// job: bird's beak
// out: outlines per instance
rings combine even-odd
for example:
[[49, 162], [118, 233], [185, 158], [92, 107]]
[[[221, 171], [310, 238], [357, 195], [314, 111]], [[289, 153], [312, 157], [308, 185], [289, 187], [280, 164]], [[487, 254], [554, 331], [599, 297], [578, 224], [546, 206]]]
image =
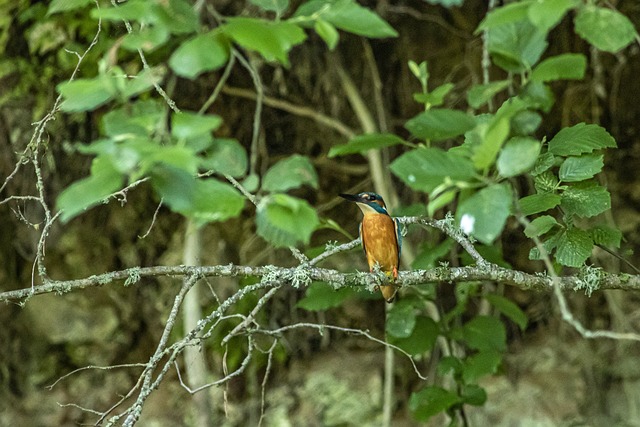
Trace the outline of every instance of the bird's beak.
[[354, 195], [341, 193], [339, 196], [349, 201], [356, 202], [357, 202], [360, 200], [358, 196]]

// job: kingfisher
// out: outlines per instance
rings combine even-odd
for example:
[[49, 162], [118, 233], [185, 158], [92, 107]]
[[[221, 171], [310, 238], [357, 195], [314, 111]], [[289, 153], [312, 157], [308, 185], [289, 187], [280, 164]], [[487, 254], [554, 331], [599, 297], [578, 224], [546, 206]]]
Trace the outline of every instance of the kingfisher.
[[397, 279], [402, 240], [399, 222], [388, 214], [383, 198], [378, 194], [371, 192], [362, 192], [356, 195], [346, 194], [340, 194], [341, 197], [349, 201], [355, 202], [363, 213], [363, 218], [359, 228], [362, 245], [371, 273], [377, 264], [389, 279], [389, 284], [380, 286], [381, 293], [387, 302], [392, 302], [396, 294], [397, 288], [393, 282]]

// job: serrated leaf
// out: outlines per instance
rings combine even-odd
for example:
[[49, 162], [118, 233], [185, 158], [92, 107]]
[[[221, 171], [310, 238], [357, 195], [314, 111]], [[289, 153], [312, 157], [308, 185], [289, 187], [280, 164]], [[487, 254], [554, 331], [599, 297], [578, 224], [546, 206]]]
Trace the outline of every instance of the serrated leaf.
[[[546, 50], [548, 45], [546, 38], [547, 34], [540, 30], [526, 19], [496, 27], [489, 30], [488, 41], [488, 48], [495, 64], [508, 72], [515, 73], [522, 73], [531, 69], [540, 59], [542, 55]], [[524, 4], [522, 3], [511, 3], [514, 4]]]
[[173, 114], [171, 117], [171, 132], [173, 136], [179, 140], [187, 139], [210, 133], [217, 129], [222, 124], [222, 119], [216, 115], [203, 115], [192, 112], [185, 111]]
[[222, 27], [224, 32], [237, 43], [244, 48], [257, 52], [261, 55], [268, 61], [278, 61], [285, 66], [289, 67], [288, 53], [294, 46], [300, 44], [306, 39], [306, 35], [302, 29], [297, 25], [286, 21], [268, 21], [255, 18], [239, 17], [227, 18], [227, 23]]
[[530, 78], [535, 81], [543, 82], [559, 80], [582, 79], [584, 78], [587, 63], [586, 58], [583, 54], [563, 54], [553, 57], [547, 58], [538, 64], [533, 70]]
[[548, 145], [550, 152], [555, 155], [566, 156], [577, 156], [597, 150], [610, 147], [616, 147], [616, 143], [613, 137], [603, 128], [595, 124], [590, 124], [580, 123], [568, 128], [564, 128], [554, 136]]
[[390, 335], [389, 339], [390, 343], [394, 344], [411, 355], [416, 356], [421, 355], [432, 349], [436, 341], [439, 331], [437, 323], [431, 318], [423, 316], [417, 316], [413, 330], [409, 336], [405, 338], [394, 338]]
[[122, 47], [129, 50], [136, 51], [139, 49], [149, 52], [153, 51], [165, 43], [169, 39], [170, 33], [162, 26], [155, 25], [153, 26], [148, 26], [143, 28], [138, 31], [127, 34], [122, 41]]
[[410, 336], [416, 325], [416, 312], [412, 304], [401, 301], [391, 307], [391, 308], [387, 313], [385, 330], [387, 334], [397, 338], [406, 338]]
[[535, 163], [540, 152], [541, 145], [540, 142], [532, 138], [524, 137], [514, 137], [507, 142], [501, 150], [497, 160], [497, 164], [498, 172], [504, 177], [512, 177], [523, 173], [532, 168]]
[[315, 211], [306, 201], [283, 194], [275, 194], [262, 198], [257, 208], [256, 222], [257, 226], [257, 233], [270, 243], [276, 247], [292, 246], [298, 243], [308, 244], [313, 232], [319, 224], [319, 220]]
[[530, 238], [542, 235], [548, 232], [553, 227], [558, 224], [555, 218], [546, 214], [535, 219], [528, 224], [524, 230], [525, 235]]
[[339, 145], [330, 148], [328, 155], [329, 158], [356, 153], [363, 153], [372, 149], [379, 149], [405, 143], [403, 139], [393, 134], [383, 133], [371, 133], [357, 136], [351, 139], [347, 144]]
[[210, 222], [216, 222], [223, 221], [238, 216], [241, 212], [245, 203], [245, 198], [234, 188], [230, 185], [219, 181], [215, 179], [198, 179], [195, 184], [192, 206], [188, 210], [181, 213], [195, 220], [197, 224], [204, 224]]
[[174, 212], [183, 213], [190, 211], [193, 207], [196, 190], [196, 178], [191, 174], [182, 168], [167, 164], [160, 163], [154, 166], [150, 173], [152, 186], [162, 199], [164, 203]]
[[555, 254], [555, 258], [558, 263], [570, 267], [579, 267], [583, 265], [586, 260], [591, 254], [593, 246], [593, 242], [587, 232], [578, 228], [572, 227], [560, 235]]
[[313, 19], [322, 19], [330, 23], [336, 27], [345, 31], [371, 38], [377, 38], [396, 37], [398, 34], [389, 24], [372, 11], [359, 5], [355, 0], [311, 0], [301, 5], [294, 15], [294, 19], [299, 19], [303, 17], [307, 17]]
[[130, 20], [135, 20], [146, 23], [155, 21], [157, 18], [153, 11], [154, 3], [144, 0], [131, 0], [123, 4], [120, 4], [116, 6], [96, 8], [91, 11], [91, 17], [115, 21]]
[[345, 300], [355, 295], [355, 291], [350, 288], [344, 287], [337, 290], [325, 282], [314, 282], [306, 289], [305, 297], [298, 301], [296, 305], [298, 307], [310, 311], [323, 311], [331, 308], [340, 306]]
[[504, 315], [519, 326], [523, 332], [526, 328], [528, 321], [527, 317], [523, 310], [517, 305], [510, 300], [502, 296], [494, 294], [488, 294], [484, 296], [487, 301]]
[[561, 196], [553, 193], [544, 193], [540, 194], [535, 194], [521, 198], [518, 202], [521, 213], [526, 216], [546, 211], [559, 205], [561, 201]]
[[462, 375], [463, 381], [467, 384], [472, 384], [477, 383], [479, 379], [487, 375], [495, 374], [502, 360], [503, 356], [501, 352], [494, 350], [485, 350], [487, 351], [482, 351], [468, 357], [464, 361], [464, 365]]
[[323, 39], [329, 49], [332, 50], [335, 48], [339, 40], [339, 34], [336, 28], [330, 23], [322, 19], [318, 19], [314, 25], [314, 29], [319, 36]]
[[547, 152], [542, 154], [537, 158], [533, 168], [530, 172], [531, 176], [536, 176], [542, 174], [553, 166], [555, 162], [555, 156], [551, 153]]
[[412, 393], [409, 402], [409, 407], [413, 413], [416, 420], [424, 422], [433, 416], [439, 413], [447, 410], [461, 401], [457, 394], [437, 386], [428, 386], [417, 392]]
[[611, 200], [610, 195], [607, 189], [592, 182], [586, 182], [570, 186], [565, 189], [561, 197], [561, 207], [565, 210], [567, 214], [574, 214], [581, 217], [591, 217], [599, 214], [611, 208]]
[[504, 90], [511, 84], [511, 80], [502, 80], [500, 81], [496, 81], [486, 84], [478, 84], [471, 87], [467, 94], [467, 98], [469, 105], [473, 108], [478, 108], [485, 104], [497, 94]]
[[445, 181], [445, 179], [465, 181], [471, 179], [475, 174], [473, 166], [470, 160], [461, 156], [435, 148], [423, 148], [421, 147], [410, 151], [397, 158], [391, 165], [391, 169], [395, 175], [401, 179], [412, 188], [422, 191], [429, 192]]
[[89, 4], [94, 4], [94, 0], [52, 0], [47, 11], [47, 15], [49, 15], [60, 12], [65, 12], [73, 10], [82, 8]]
[[496, 184], [483, 189], [461, 203], [458, 208], [456, 216], [459, 225], [463, 232], [476, 238], [483, 243], [490, 244], [501, 234], [507, 219], [510, 213], [512, 202], [512, 194], [509, 186], [502, 184]]
[[503, 26], [507, 24], [512, 24], [523, 20], [527, 15], [528, 9], [533, 2], [530, 0], [525, 0], [521, 2], [507, 4], [492, 10], [483, 18], [475, 32], [477, 34], [487, 29], [494, 29], [497, 27]]
[[543, 32], [547, 32], [557, 24], [570, 9], [576, 7], [580, 4], [579, 0], [538, 0], [531, 4], [527, 14], [530, 21]]
[[61, 192], [56, 201], [58, 209], [62, 211], [61, 218], [61, 222], [66, 222], [73, 218], [85, 210], [98, 204], [121, 187], [123, 179], [120, 173], [110, 160], [105, 157], [99, 156], [94, 159], [92, 163], [90, 176], [75, 182]]
[[211, 71], [221, 67], [226, 64], [229, 58], [230, 50], [229, 40], [218, 30], [212, 31], [198, 35], [181, 43], [178, 48], [174, 51], [169, 60], [169, 65], [174, 72], [180, 76], [190, 79], [193, 79], [203, 72]]
[[567, 157], [565, 161], [561, 164], [559, 171], [559, 180], [566, 182], [574, 182], [581, 181], [592, 178], [593, 176], [601, 171], [604, 165], [602, 155], [586, 155], [578, 157]]
[[493, 117], [492, 116], [481, 134], [481, 141], [475, 148], [472, 159], [477, 170], [483, 170], [491, 166], [494, 162], [503, 144], [509, 135], [511, 127], [511, 119], [519, 112], [524, 110], [528, 107], [525, 102], [518, 98], [511, 98], [504, 102]]
[[622, 235], [621, 231], [615, 228], [610, 227], [605, 225], [599, 225], [587, 230], [592, 239], [594, 244], [601, 245], [607, 247], [619, 248], [621, 243]]
[[62, 111], [73, 112], [92, 110], [110, 101], [116, 94], [115, 89], [108, 83], [109, 78], [105, 76], [101, 76], [91, 79], [78, 79], [71, 81], [60, 83], [57, 87], [58, 92], [63, 96], [63, 101], [60, 106]]
[[461, 111], [448, 109], [433, 109], [423, 112], [406, 122], [405, 128], [411, 132], [413, 136], [424, 140], [437, 141], [448, 139], [461, 135], [474, 128], [476, 123], [474, 118]]
[[221, 174], [226, 174], [235, 177], [244, 176], [247, 170], [248, 161], [246, 151], [237, 140], [221, 138], [217, 138], [211, 142], [211, 146], [207, 151], [200, 163], [201, 168], [214, 171]]
[[475, 317], [465, 324], [462, 331], [464, 340], [468, 346], [474, 349], [482, 351], [497, 351], [502, 352], [506, 350], [506, 330], [502, 322], [498, 319], [494, 317], [480, 315]]
[[631, 21], [617, 10], [590, 5], [585, 7], [580, 8], [574, 22], [576, 33], [597, 48], [604, 51], [615, 53], [629, 45], [638, 35], [638, 34]]
[[281, 160], [272, 166], [266, 173], [263, 179], [262, 186], [263, 190], [271, 192], [284, 192], [294, 188], [297, 188], [303, 185], [309, 185], [314, 188], [318, 188], [318, 177], [314, 167], [308, 157], [296, 154]]
[[548, 170], [534, 177], [534, 186], [537, 192], [541, 194], [546, 193], [553, 193], [557, 191], [559, 187], [559, 182], [557, 176], [550, 170]]

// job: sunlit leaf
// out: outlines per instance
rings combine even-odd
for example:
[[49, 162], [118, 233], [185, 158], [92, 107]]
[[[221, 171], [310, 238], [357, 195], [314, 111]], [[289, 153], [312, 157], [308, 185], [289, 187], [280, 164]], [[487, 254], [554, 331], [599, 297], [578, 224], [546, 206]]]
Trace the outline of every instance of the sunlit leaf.
[[593, 246], [593, 242], [589, 235], [586, 231], [573, 227], [572, 227], [560, 235], [557, 246], [555, 257], [560, 264], [571, 267], [579, 267], [583, 265], [586, 260], [591, 254]]
[[439, 109], [436, 108], [423, 112], [406, 122], [405, 126], [415, 137], [426, 140], [437, 141], [452, 138], [463, 134], [475, 126], [475, 119], [462, 111], [447, 109]]
[[532, 138], [524, 137], [515, 137], [508, 141], [501, 150], [497, 160], [497, 169], [501, 176], [508, 177], [515, 176], [525, 172], [532, 168], [536, 161], [541, 147], [540, 142]]
[[462, 231], [477, 238], [477, 239], [486, 244], [491, 244], [501, 234], [511, 210], [512, 198], [512, 194], [509, 186], [502, 184], [496, 184], [483, 189], [461, 203], [458, 208], [456, 215], [457, 220]]
[[319, 220], [315, 211], [306, 201], [283, 194], [275, 194], [265, 197], [263, 197], [258, 205], [256, 219], [257, 229], [257, 233], [261, 236], [268, 242], [277, 247], [290, 246], [294, 245], [298, 243], [308, 244], [312, 233], [319, 224]]
[[179, 47], [174, 51], [169, 60], [169, 64], [172, 70], [177, 74], [185, 78], [193, 79], [200, 74], [207, 71], [212, 71], [225, 65], [229, 58], [230, 47], [228, 39], [218, 30], [212, 31], [198, 35], [181, 43]]
[[333, 157], [350, 154], [359, 153], [363, 153], [371, 149], [379, 149], [399, 144], [406, 143], [403, 139], [393, 134], [383, 133], [373, 133], [356, 136], [346, 144], [333, 146], [328, 153], [328, 157]]
[[543, 212], [553, 208], [560, 204], [561, 196], [553, 193], [543, 193], [541, 194], [535, 194], [521, 198], [518, 202], [519, 203], [520, 211], [526, 216], [541, 212]]
[[555, 218], [551, 216], [547, 215], [542, 215], [529, 223], [524, 230], [525, 235], [530, 238], [542, 235], [546, 233], [556, 225], [558, 224]]
[[576, 33], [600, 50], [614, 53], [624, 48], [634, 41], [638, 34], [631, 21], [624, 15], [614, 9], [599, 7], [593, 5], [589, 5], [579, 9], [578, 13], [574, 21]]
[[561, 165], [559, 171], [559, 180], [566, 182], [574, 182], [581, 181], [592, 178], [593, 176], [601, 171], [604, 165], [602, 155], [584, 155], [579, 157], [567, 157]]
[[604, 129], [600, 125], [580, 123], [571, 127], [564, 128], [555, 135], [548, 143], [549, 150], [553, 155], [568, 156], [578, 156], [585, 153], [590, 153], [595, 150], [612, 147], [617, 147], [614, 138]]
[[573, 79], [583, 79], [585, 74], [587, 61], [583, 54], [563, 54], [553, 57], [547, 58], [538, 64], [533, 70], [531, 76], [532, 80], [543, 82], [549, 81]]

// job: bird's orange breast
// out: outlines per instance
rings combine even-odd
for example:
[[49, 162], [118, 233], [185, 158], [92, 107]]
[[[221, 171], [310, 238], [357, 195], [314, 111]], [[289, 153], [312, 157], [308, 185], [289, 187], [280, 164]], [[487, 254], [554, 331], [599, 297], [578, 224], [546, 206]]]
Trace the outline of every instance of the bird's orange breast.
[[378, 263], [382, 271], [389, 272], [397, 271], [398, 265], [398, 250], [395, 225], [391, 217], [383, 214], [368, 214], [363, 217], [361, 232], [361, 236], [369, 266], [372, 270], [376, 263]]

